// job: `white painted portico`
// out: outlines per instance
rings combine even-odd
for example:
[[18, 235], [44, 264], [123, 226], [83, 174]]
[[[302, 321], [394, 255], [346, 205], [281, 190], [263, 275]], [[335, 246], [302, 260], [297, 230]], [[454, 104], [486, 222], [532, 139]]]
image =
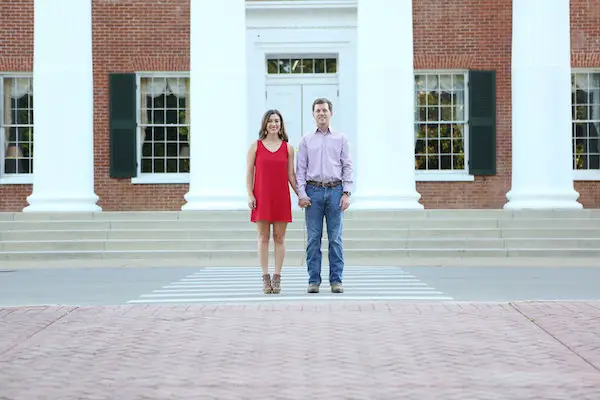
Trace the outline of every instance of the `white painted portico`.
[[[245, 156], [249, 144], [256, 139], [261, 117], [267, 107], [276, 106], [267, 96], [267, 87], [274, 82], [266, 74], [266, 56], [334, 55], [339, 62], [337, 75], [322, 92], [326, 97], [336, 93], [333, 125], [348, 136], [354, 161], [356, 182], [352, 208], [361, 209], [421, 209], [415, 183], [412, 0], [379, 0], [211, 1], [191, 0], [190, 77], [190, 120], [193, 127], [189, 189], [183, 210], [247, 210], [245, 187]], [[24, 211], [100, 211], [94, 191], [91, 0], [64, 0], [60, 2], [63, 14], [55, 12], [58, 0], [35, 0], [34, 77], [36, 109], [33, 195]], [[543, 0], [531, 0], [529, 7], [515, 0], [513, 51], [513, 180], [507, 208], [578, 208], [570, 157], [569, 81], [570, 77], [568, 0], [559, 0], [560, 7], [541, 7]], [[530, 103], [527, 91], [518, 89], [533, 83], [539, 90], [559, 87], [542, 103]], [[62, 144], [69, 142], [70, 153], [78, 155], [77, 168], [56, 158]], [[77, 129], [63, 129], [61, 106], [67, 103], [73, 104], [78, 110], [67, 110]], [[384, 33], [396, 39], [393, 47], [378, 38]], [[540, 22], [527, 28], [529, 13], [535, 13]], [[322, 95], [315, 83], [307, 93], [314, 97]], [[302, 86], [301, 77], [291, 77], [288, 83]], [[211, 150], [228, 146], [227, 156]], [[68, 76], [70, 91], [59, 90]], [[532, 42], [533, 38], [546, 41], [544, 47]], [[67, 102], [74, 94], [81, 98], [80, 102]], [[301, 128], [306, 131], [307, 119], [302, 117]], [[526, 150], [535, 141], [535, 153]], [[293, 112], [283, 114], [294, 121]], [[545, 84], [551, 78], [558, 86]], [[535, 79], [541, 69], [545, 77]], [[296, 141], [301, 131], [291, 135]], [[337, 85], [337, 92], [330, 91], [332, 85]]]

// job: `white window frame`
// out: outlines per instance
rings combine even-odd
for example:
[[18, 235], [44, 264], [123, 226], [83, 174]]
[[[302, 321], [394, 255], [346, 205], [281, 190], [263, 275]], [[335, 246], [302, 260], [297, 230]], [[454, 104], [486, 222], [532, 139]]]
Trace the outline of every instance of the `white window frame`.
[[[600, 169], [594, 170], [580, 170], [573, 168], [573, 177], [574, 181], [600, 181]], [[600, 68], [572, 68], [571, 73], [571, 78], [574, 74], [581, 73], [600, 73]], [[570, 143], [571, 153], [571, 157], [573, 157], [573, 150], [572, 146], [573, 140], [573, 129], [572, 127], [575, 120], [571, 116], [571, 124], [570, 135], [571, 139]], [[571, 101], [571, 111], [573, 106]], [[572, 90], [571, 93], [572, 96]]]
[[[1, 162], [0, 169], [0, 185], [23, 184], [33, 184], [34, 176], [34, 172], [27, 174], [4, 174], [5, 160], [5, 142], [6, 134], [4, 124], [5, 124], [4, 117], [4, 79], [24, 78], [33, 79], [33, 73], [13, 72], [9, 73], [3, 71], [0, 75], [0, 158]], [[34, 143], [35, 141], [35, 127], [34, 129]], [[34, 114], [35, 112], [35, 101], [34, 103]]]
[[[142, 150], [141, 135], [142, 131], [141, 122], [141, 106], [140, 102], [141, 94], [141, 79], [150, 78], [185, 78], [189, 79], [190, 75], [189, 71], [177, 71], [161, 72], [153, 71], [143, 72], [136, 72], [136, 121], [137, 125], [136, 134], [137, 158], [137, 177], [132, 177], [131, 182], [134, 184], [189, 184], [190, 180], [190, 173], [141, 173]], [[191, 123], [190, 125], [190, 133], [191, 131]], [[190, 146], [191, 149], [191, 141]]]
[[[415, 168], [415, 179], [419, 182], [459, 182], [463, 181], [467, 182], [474, 181], [475, 177], [469, 173], [469, 139], [470, 134], [469, 117], [469, 71], [462, 69], [420, 69], [414, 71], [414, 76], [425, 74], [436, 74], [440, 75], [449, 74], [464, 74], [465, 87], [464, 112], [465, 128], [463, 133], [464, 137], [464, 158], [465, 168], [463, 171], [449, 170], [439, 170], [435, 171], [419, 170]], [[411, 89], [414, 97], [415, 93], [414, 85]], [[416, 124], [420, 122], [415, 119], [412, 123]], [[416, 110], [414, 110], [413, 115], [416, 115]], [[416, 107], [416, 97], [414, 103]]]

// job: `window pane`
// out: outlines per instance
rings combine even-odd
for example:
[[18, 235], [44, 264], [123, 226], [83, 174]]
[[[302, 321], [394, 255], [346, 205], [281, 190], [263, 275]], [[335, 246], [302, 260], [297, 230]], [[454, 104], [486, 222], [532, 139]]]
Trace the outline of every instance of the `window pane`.
[[598, 148], [600, 140], [600, 73], [592, 72], [579, 72], [572, 74], [572, 81], [573, 85], [572, 94], [572, 109], [573, 165], [574, 169], [589, 170], [596, 170], [600, 169], [600, 160], [598, 156], [600, 152]]
[[[180, 165], [187, 165], [187, 172], [189, 172], [189, 105], [189, 78], [175, 77], [161, 78], [155, 77], [153, 78], [142, 78], [140, 91], [142, 95], [146, 94], [146, 103], [149, 111], [140, 110], [141, 131], [145, 133], [139, 137], [143, 142], [141, 147], [140, 162], [140, 169], [142, 173], [176, 173], [181, 172]], [[273, 65], [278, 66], [278, 59], [274, 64], [269, 59], [266, 67], [272, 69]], [[184, 142], [186, 151], [182, 155], [182, 150]]]
[[[464, 149], [465, 92], [465, 73], [445, 73], [441, 74], [429, 73], [427, 74], [415, 74], [415, 121], [416, 125], [415, 150], [415, 168], [431, 170], [465, 170]], [[423, 136], [428, 140], [422, 140]]]
[[1, 115], [5, 117], [0, 119], [3, 124], [5, 138], [0, 142], [4, 144], [4, 152], [0, 152], [4, 157], [3, 161], [5, 174], [29, 174], [33, 172], [33, 92], [32, 79], [29, 77], [5, 77], [0, 88], [4, 101], [4, 110], [0, 110]]
[[326, 69], [327, 73], [337, 73], [337, 60], [335, 59], [326, 59]]

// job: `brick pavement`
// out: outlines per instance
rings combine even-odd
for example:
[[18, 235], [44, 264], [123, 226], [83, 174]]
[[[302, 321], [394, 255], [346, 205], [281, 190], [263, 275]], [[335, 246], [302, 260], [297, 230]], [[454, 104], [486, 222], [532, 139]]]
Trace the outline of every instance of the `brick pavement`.
[[108, 307], [29, 307], [0, 309], [0, 399], [304, 399], [441, 399], [445, 400], [504, 399], [600, 399], [600, 303], [528, 303], [506, 304], [467, 303], [336, 303], [186, 306], [133, 305]]

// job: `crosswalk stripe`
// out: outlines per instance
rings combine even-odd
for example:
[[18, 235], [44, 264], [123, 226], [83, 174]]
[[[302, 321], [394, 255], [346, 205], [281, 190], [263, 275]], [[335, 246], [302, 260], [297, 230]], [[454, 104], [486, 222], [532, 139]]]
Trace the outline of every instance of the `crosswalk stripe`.
[[149, 293], [142, 294], [136, 299], [128, 300], [129, 304], [156, 303], [195, 303], [268, 302], [305, 300], [309, 301], [350, 300], [453, 300], [451, 297], [397, 267], [372, 267], [346, 266], [343, 271], [345, 294], [330, 294], [328, 281], [329, 269], [323, 266], [321, 273], [323, 283], [319, 294], [307, 294], [308, 275], [305, 269], [296, 268], [282, 271], [282, 292], [277, 295], [266, 295], [262, 293], [261, 269], [242, 267], [223, 267], [205, 268], [189, 274], [177, 281], [171, 282]]

